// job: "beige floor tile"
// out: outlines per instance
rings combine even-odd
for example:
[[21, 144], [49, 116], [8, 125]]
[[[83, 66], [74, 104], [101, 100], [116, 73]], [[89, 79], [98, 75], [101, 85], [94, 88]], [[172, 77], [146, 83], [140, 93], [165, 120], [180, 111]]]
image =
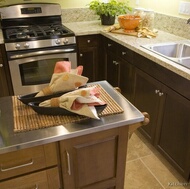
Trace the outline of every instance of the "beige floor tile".
[[144, 139], [140, 138], [140, 134], [136, 131], [129, 140], [128, 149], [129, 155], [127, 159], [128, 161], [133, 160], [137, 158], [146, 156], [151, 154], [153, 149], [152, 145], [147, 142], [146, 142], [142, 140]]
[[128, 146], [128, 152], [126, 169], [127, 169], [125, 177], [125, 189], [190, 189], [190, 183], [187, 183], [182, 177], [168, 162], [147, 140], [138, 130], [132, 136], [129, 141]]
[[134, 139], [135, 136], [134, 133], [128, 142], [127, 157], [127, 162], [130, 161], [137, 159], [138, 159], [139, 156], [138, 156], [135, 148], [134, 147], [135, 140]]
[[138, 159], [136, 160], [127, 162], [126, 167], [125, 185], [124, 189], [163, 189], [163, 188], [155, 178], [144, 165], [141, 161], [142, 160]]
[[152, 153], [151, 155], [141, 158], [142, 162], [146, 165], [151, 172], [159, 181], [165, 188], [170, 189], [190, 189], [190, 184], [188, 185], [184, 180], [164, 158], [157, 152], [158, 153]]

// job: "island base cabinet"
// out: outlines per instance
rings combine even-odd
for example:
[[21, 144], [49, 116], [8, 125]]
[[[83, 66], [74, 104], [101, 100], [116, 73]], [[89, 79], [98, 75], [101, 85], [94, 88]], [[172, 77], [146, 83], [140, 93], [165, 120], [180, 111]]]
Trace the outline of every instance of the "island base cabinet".
[[0, 188], [3, 189], [41, 189], [60, 189], [60, 186], [58, 168], [56, 167], [54, 168], [53, 168], [38, 172], [20, 177], [6, 181], [0, 182]]
[[124, 182], [125, 168], [127, 147], [128, 135], [128, 126], [124, 126], [119, 128], [103, 131], [93, 134], [88, 134], [88, 135], [62, 141], [60, 143], [61, 160], [63, 176], [64, 189], [114, 189], [124, 189]]

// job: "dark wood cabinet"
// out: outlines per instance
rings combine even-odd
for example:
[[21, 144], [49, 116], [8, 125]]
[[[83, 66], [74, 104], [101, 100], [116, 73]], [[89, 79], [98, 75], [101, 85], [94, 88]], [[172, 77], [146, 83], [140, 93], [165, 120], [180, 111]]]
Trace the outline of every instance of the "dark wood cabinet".
[[160, 116], [158, 120], [158, 126], [156, 142], [156, 147], [176, 168], [186, 180], [190, 179], [190, 115], [189, 117], [190, 109], [190, 101], [185, 98], [169, 88], [163, 87], [163, 92], [165, 96], [165, 101], [161, 111]]
[[84, 136], [66, 140], [60, 142], [60, 148], [62, 169], [63, 173], [64, 189], [73, 189], [77, 188], [94, 189], [100, 188], [105, 189], [118, 189], [123, 188], [124, 183], [125, 167], [126, 158], [128, 127], [126, 126], [96, 133]]
[[135, 82], [134, 101], [134, 105], [141, 111], [145, 111], [149, 113], [151, 119], [149, 124], [141, 127], [141, 132], [149, 139], [152, 144], [154, 144], [155, 137], [157, 125], [157, 120], [159, 115], [161, 103], [164, 102], [164, 95], [158, 94], [160, 91], [161, 87], [161, 83], [156, 80], [145, 73], [138, 69], [136, 69], [135, 72]]
[[134, 79], [134, 66], [131, 64], [132, 60], [133, 52], [121, 45], [120, 45], [113, 41], [109, 39], [105, 38], [104, 41], [105, 56], [106, 72], [106, 79], [111, 85], [115, 87], [119, 87], [121, 89], [121, 93], [130, 101], [132, 102], [133, 100]]
[[11, 81], [9, 72], [7, 60], [5, 54], [6, 54], [5, 51], [4, 44], [0, 44], [0, 97], [12, 95], [10, 94], [13, 94], [12, 89]]
[[184, 97], [152, 77], [144, 72], [136, 68], [135, 79], [135, 88], [134, 105], [141, 111], [147, 111], [149, 114], [151, 119], [149, 124], [141, 127], [141, 131], [151, 142], [165, 157], [183, 176], [187, 180], [189, 179], [190, 169], [190, 126], [190, 119], [189, 115], [190, 109], [190, 101]]
[[89, 82], [97, 81], [100, 80], [104, 80], [105, 78], [104, 73], [105, 75], [104, 63], [104, 59], [100, 58], [101, 53], [102, 55], [101, 48], [101, 36], [99, 35], [88, 35], [84, 36], [77, 36], [76, 40], [77, 40], [78, 51], [77, 56], [78, 65], [83, 65], [84, 69], [83, 72], [83, 76], [85, 76], [89, 78]]
[[111, 85], [115, 87], [119, 87], [119, 76], [120, 78], [119, 74], [120, 66], [121, 66], [117, 56], [113, 53], [111, 52], [107, 52], [106, 67], [106, 79]]

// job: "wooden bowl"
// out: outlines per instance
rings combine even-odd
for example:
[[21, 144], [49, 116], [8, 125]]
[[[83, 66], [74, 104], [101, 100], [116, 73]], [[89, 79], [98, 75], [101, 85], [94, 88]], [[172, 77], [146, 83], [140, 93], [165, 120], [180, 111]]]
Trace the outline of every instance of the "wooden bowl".
[[130, 15], [121, 15], [119, 16], [118, 17], [118, 21], [121, 28], [125, 30], [135, 30], [135, 27], [136, 29], [139, 25], [141, 20], [141, 17], [140, 16]]

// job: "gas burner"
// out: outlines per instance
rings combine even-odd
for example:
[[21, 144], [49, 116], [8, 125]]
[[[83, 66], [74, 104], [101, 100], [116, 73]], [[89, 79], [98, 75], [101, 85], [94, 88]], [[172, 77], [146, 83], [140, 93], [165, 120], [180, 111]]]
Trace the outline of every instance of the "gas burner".
[[16, 36], [16, 38], [21, 39], [26, 38], [30, 38], [28, 37], [30, 36], [25, 33], [20, 32], [22, 33], [17, 33]]
[[[23, 5], [6, 7], [2, 8], [1, 12], [3, 16], [1, 22], [2, 30], [5, 43], [27, 42], [30, 41], [46, 40], [59, 39], [70, 37], [75, 37], [75, 34], [69, 29], [62, 25], [61, 16], [61, 9], [60, 5], [56, 4], [50, 4], [24, 4]], [[61, 42], [65, 45], [66, 43]], [[61, 40], [56, 40], [59, 41]]]
[[74, 35], [71, 31], [61, 24], [49, 24], [51, 25], [46, 24], [44, 25], [33, 25], [27, 26], [21, 27], [23, 26], [16, 27], [18, 26], [5, 29], [4, 30], [5, 35], [5, 39], [13, 41], [24, 39], [31, 40], [40, 38], [40, 39], [44, 38], [45, 39], [54, 37], [58, 36], [61, 37], [66, 36], [71, 34]]

